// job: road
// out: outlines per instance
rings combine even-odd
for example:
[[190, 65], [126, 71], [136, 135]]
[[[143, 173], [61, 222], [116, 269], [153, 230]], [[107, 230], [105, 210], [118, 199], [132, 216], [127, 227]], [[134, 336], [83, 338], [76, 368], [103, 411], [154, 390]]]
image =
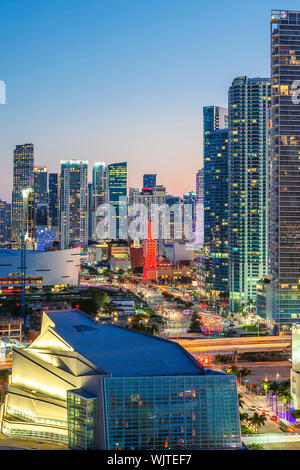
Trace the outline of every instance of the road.
[[[250, 411], [249, 408], [251, 405], [255, 405], [256, 407], [261, 406], [265, 409], [269, 409], [270, 415], [274, 414], [271, 409], [267, 405], [265, 396], [257, 395], [250, 392], [245, 392], [243, 387], [238, 386], [238, 391], [242, 396], [244, 403], [244, 407], [243, 405], [242, 411], [248, 413], [251, 417], [255, 411]], [[277, 423], [272, 421], [268, 415], [266, 424], [260, 429], [259, 433], [265, 434], [266, 433], [284, 433], [280, 429]]]

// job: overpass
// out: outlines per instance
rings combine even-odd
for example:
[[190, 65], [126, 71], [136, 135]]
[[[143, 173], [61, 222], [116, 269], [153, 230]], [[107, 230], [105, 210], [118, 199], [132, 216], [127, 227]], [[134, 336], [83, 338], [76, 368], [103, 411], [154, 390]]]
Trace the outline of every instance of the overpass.
[[229, 355], [237, 359], [239, 354], [255, 352], [259, 353], [262, 352], [283, 352], [288, 350], [291, 346], [292, 341], [291, 337], [275, 336], [265, 336], [261, 337], [248, 337], [213, 339], [184, 339], [172, 340], [177, 342], [195, 356], [204, 356]]

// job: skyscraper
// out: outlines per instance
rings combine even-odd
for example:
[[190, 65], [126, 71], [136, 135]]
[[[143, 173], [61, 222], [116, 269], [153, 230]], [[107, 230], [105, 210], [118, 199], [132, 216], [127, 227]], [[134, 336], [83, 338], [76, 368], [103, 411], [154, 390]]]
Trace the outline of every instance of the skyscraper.
[[19, 241], [22, 233], [25, 227], [23, 225], [23, 195], [22, 191], [29, 188], [33, 188], [33, 179], [34, 157], [34, 148], [33, 144], [26, 144], [22, 145], [17, 145], [13, 154], [13, 180], [12, 203], [12, 240]]
[[230, 303], [232, 310], [236, 305], [256, 299], [256, 282], [267, 274], [268, 270], [268, 131], [268, 123], [271, 87], [269, 78], [250, 78], [243, 76], [234, 79], [229, 91], [229, 111], [228, 118], [229, 140], [229, 195], [228, 218], [229, 276]]
[[123, 233], [123, 229], [126, 233], [125, 227], [127, 220], [127, 205], [126, 201], [127, 195], [127, 162], [122, 162], [108, 165], [108, 170], [109, 184], [108, 188], [109, 202], [115, 208], [115, 213], [114, 220], [116, 224], [116, 239], [121, 238], [128, 236]]
[[93, 239], [96, 235], [96, 228], [98, 221], [96, 214], [97, 208], [102, 205], [108, 202], [108, 168], [104, 162], [96, 162], [93, 167], [92, 182], [92, 206], [90, 209], [90, 216], [92, 219], [90, 222], [90, 228]]
[[205, 283], [207, 289], [215, 299], [220, 293], [228, 291], [228, 129], [219, 129], [210, 132], [207, 142], [204, 160], [204, 243], [207, 248]]
[[204, 230], [203, 226], [204, 220], [203, 191], [203, 168], [198, 170], [196, 174], [196, 212], [195, 243], [202, 246], [204, 241]]
[[47, 219], [48, 217], [48, 189], [47, 166], [34, 166], [34, 192], [35, 218], [34, 216], [36, 229], [39, 228], [46, 228], [48, 223]]
[[67, 161], [61, 161], [61, 179], [60, 202], [60, 222], [61, 244], [61, 249], [66, 249], [70, 245], [80, 243], [86, 244], [88, 241], [88, 187], [87, 176], [88, 162], [80, 160], [71, 160]]
[[227, 108], [216, 106], [205, 106], [203, 109], [203, 152], [205, 156], [207, 138], [209, 138], [210, 133], [218, 129], [222, 129], [227, 128], [228, 112]]
[[272, 279], [272, 318], [278, 325], [299, 321], [300, 315], [300, 172], [300, 106], [294, 99], [293, 82], [300, 78], [300, 12], [294, 11], [272, 10], [271, 15], [271, 44], [272, 114], [270, 164], [270, 268]]
[[7, 203], [8, 202], [0, 200], [0, 243], [4, 243], [12, 241], [11, 240], [11, 204]]
[[60, 183], [60, 175], [57, 173], [49, 173], [49, 182], [48, 205], [48, 219], [49, 217], [48, 224], [49, 228], [57, 231], [58, 233], [59, 223], [59, 205]]
[[228, 109], [223, 107], [211, 105], [203, 108], [203, 152], [204, 156], [203, 179], [203, 234], [205, 249], [205, 255], [202, 259], [202, 264], [201, 268], [204, 272], [205, 285], [214, 298], [222, 291], [228, 291], [228, 261], [226, 258], [228, 238], [227, 232], [228, 228], [227, 224], [228, 198], [228, 135], [227, 131], [218, 133], [219, 130], [223, 130], [227, 128], [228, 118]]
[[35, 205], [34, 192], [33, 188], [27, 188], [29, 189], [24, 189], [22, 193], [23, 197], [23, 227], [24, 239], [26, 243], [26, 247], [29, 249], [33, 249], [35, 246], [36, 237], [35, 214]]
[[149, 188], [153, 189], [156, 184], [156, 174], [144, 174], [143, 177], [143, 188]]

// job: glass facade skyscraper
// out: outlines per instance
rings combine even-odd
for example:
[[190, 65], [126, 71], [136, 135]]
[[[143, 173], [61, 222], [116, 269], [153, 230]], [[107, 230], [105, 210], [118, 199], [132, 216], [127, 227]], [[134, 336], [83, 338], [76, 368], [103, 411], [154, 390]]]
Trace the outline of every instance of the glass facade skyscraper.
[[228, 122], [229, 138], [228, 146], [229, 160], [228, 173], [229, 183], [228, 227], [229, 269], [229, 280], [230, 302], [231, 310], [241, 303], [256, 299], [256, 283], [268, 273], [268, 144], [269, 140], [268, 129], [269, 108], [271, 97], [271, 86], [269, 78], [250, 78], [243, 76], [234, 79], [229, 91], [228, 104]]
[[98, 207], [108, 202], [108, 168], [105, 162], [96, 162], [93, 167], [92, 182], [92, 206], [90, 209], [90, 216], [92, 219], [90, 222], [90, 226], [92, 238], [96, 238], [96, 227], [99, 220], [96, 214]]
[[87, 244], [88, 240], [88, 185], [87, 178], [88, 162], [79, 160], [61, 161], [61, 177], [60, 200], [60, 226], [61, 248], [64, 249], [75, 243], [82, 243]]
[[205, 283], [206, 287], [213, 297], [217, 297], [219, 293], [228, 291], [228, 129], [221, 129], [219, 130], [211, 131], [206, 138], [206, 145], [204, 161], [204, 243], [207, 248]]
[[270, 267], [272, 279], [272, 318], [278, 325], [299, 321], [300, 317], [300, 172], [300, 105], [293, 102], [293, 82], [300, 78], [300, 12], [292, 11], [272, 10], [271, 15], [271, 46], [272, 114], [270, 165]]
[[115, 211], [115, 215], [111, 221], [116, 223], [116, 238], [123, 238], [123, 237], [127, 238], [127, 232], [125, 228], [127, 220], [127, 205], [126, 201], [127, 195], [127, 162], [122, 162], [108, 165], [108, 172], [109, 184], [108, 188], [109, 200], [108, 202], [114, 207]]
[[12, 240], [16, 241], [20, 241], [21, 235], [24, 231], [25, 228], [23, 222], [23, 196], [22, 191], [33, 187], [34, 154], [34, 146], [31, 144], [17, 145], [14, 151], [13, 158], [13, 180], [12, 203]]

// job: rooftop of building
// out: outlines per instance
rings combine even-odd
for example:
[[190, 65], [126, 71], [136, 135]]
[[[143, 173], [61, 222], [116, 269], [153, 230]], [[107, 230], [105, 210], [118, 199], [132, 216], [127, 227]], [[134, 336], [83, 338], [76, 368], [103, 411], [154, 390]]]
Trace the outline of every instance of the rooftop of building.
[[129, 329], [113, 325], [99, 324], [83, 312], [79, 310], [66, 310], [62, 311], [51, 311], [46, 313], [54, 325], [52, 329], [77, 352], [89, 360], [99, 368], [116, 377], [160, 376], [165, 375], [202, 375], [204, 371], [203, 367], [183, 348], [177, 343]]

